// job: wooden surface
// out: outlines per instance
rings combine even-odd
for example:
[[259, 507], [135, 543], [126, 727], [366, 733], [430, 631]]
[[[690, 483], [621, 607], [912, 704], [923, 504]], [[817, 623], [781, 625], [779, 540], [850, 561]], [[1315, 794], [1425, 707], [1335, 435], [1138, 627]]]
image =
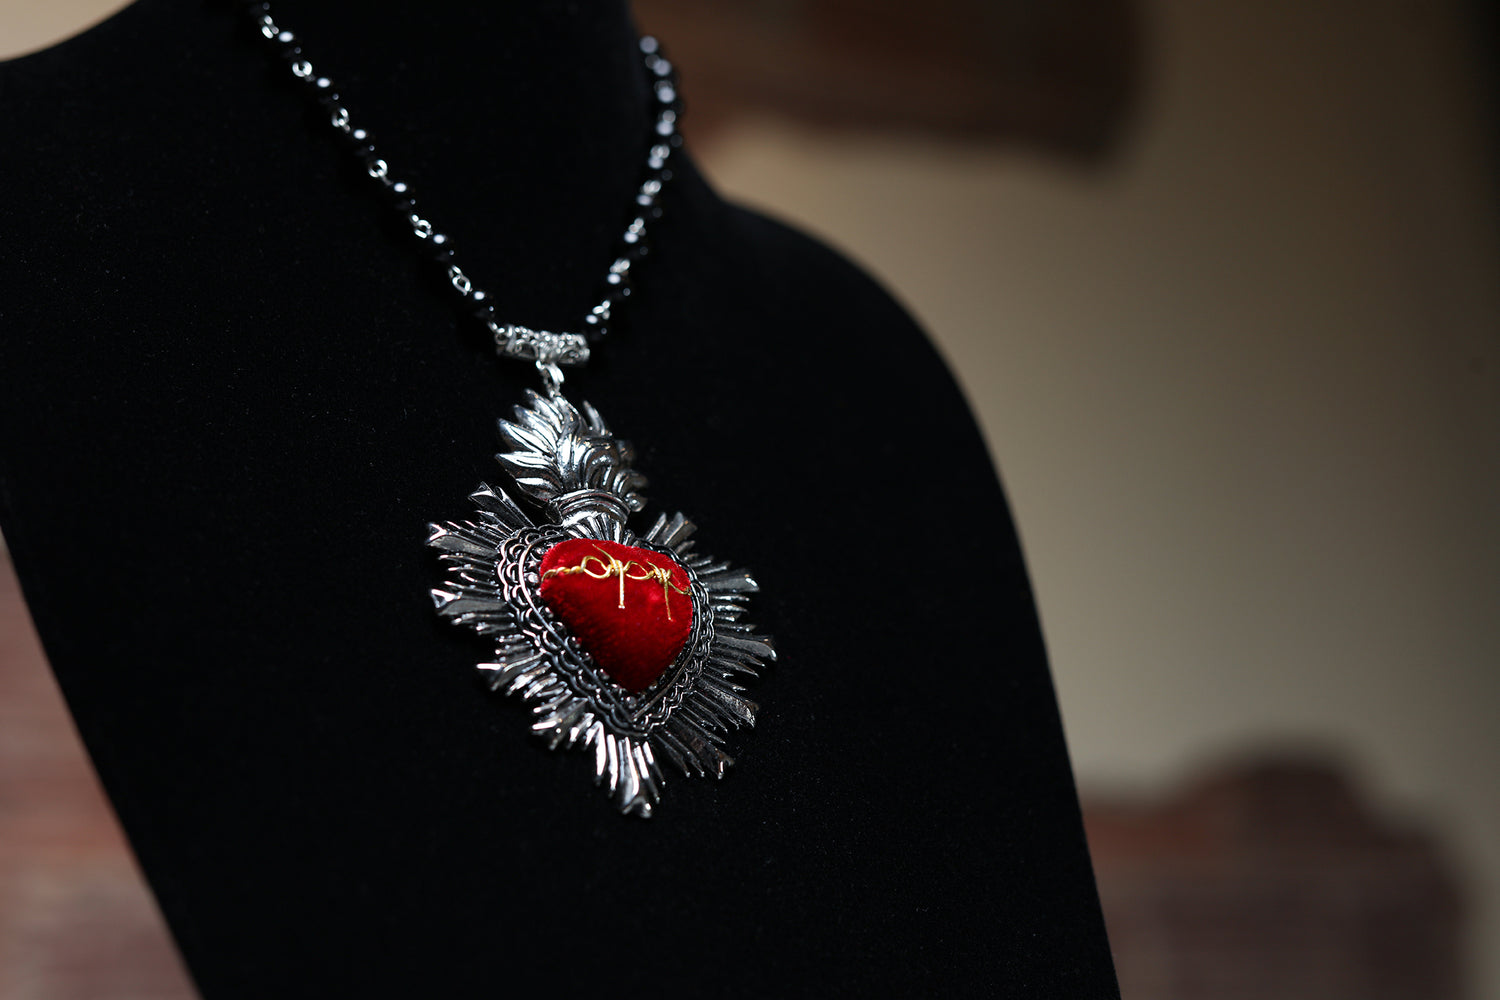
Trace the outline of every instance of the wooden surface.
[[1466, 996], [1461, 949], [1463, 909], [1457, 884], [1438, 845], [1419, 826], [1394, 823], [1369, 811], [1341, 767], [1305, 759], [1284, 759], [1222, 767], [1164, 802], [1093, 801], [1084, 813], [1123, 995], [1161, 1000], [1453, 1000]]

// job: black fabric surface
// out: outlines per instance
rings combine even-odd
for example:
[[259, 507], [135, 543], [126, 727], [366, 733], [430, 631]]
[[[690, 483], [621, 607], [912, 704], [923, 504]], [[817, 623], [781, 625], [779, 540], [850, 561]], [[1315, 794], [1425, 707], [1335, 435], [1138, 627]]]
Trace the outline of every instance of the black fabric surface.
[[[554, 995], [1107, 997], [1117, 995], [1051, 682], [1018, 542], [981, 439], [949, 374], [910, 319], [860, 272], [805, 237], [720, 201], [683, 159], [633, 301], [594, 363], [567, 383], [637, 445], [652, 516], [680, 509], [700, 525], [700, 549], [751, 567], [763, 587], [748, 617], [776, 637], [782, 659], [752, 691], [763, 708], [758, 727], [732, 739], [738, 764], [720, 784], [670, 776], [656, 819], [616, 816], [579, 753], [550, 753], [528, 736], [524, 709], [484, 692], [473, 668], [487, 644], [436, 619], [426, 592], [443, 574], [424, 542], [427, 521], [471, 516], [467, 492], [498, 475], [495, 423], [536, 379], [526, 366], [498, 360], [403, 241], [335, 143], [233, 11], [176, 0], [142, 0], [76, 40], [0, 67], [0, 518], [40, 634], [91, 756], [205, 997]], [[381, 5], [285, 0], [275, 10], [331, 76], [509, 322], [570, 328], [592, 300], [625, 219], [645, 140], [645, 98], [626, 10], [616, 2]]]

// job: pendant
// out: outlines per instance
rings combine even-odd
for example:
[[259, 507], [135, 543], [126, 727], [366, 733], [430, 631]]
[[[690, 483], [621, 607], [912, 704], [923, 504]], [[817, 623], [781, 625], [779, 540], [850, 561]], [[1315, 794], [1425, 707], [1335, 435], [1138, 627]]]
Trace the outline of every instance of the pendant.
[[494, 661], [477, 664], [491, 689], [523, 699], [535, 717], [531, 729], [550, 747], [592, 750], [596, 784], [602, 784], [621, 813], [649, 817], [660, 799], [663, 757], [687, 775], [721, 777], [733, 761], [723, 748], [729, 731], [753, 724], [758, 709], [742, 685], [776, 655], [771, 640], [741, 621], [748, 596], [759, 588], [748, 572], [694, 552], [693, 525], [680, 514], [660, 516], [644, 535], [635, 535], [626, 520], [644, 507], [645, 478], [631, 468], [633, 449], [613, 435], [591, 405], [574, 406], [550, 380], [546, 396], [529, 390], [511, 420], [498, 422], [507, 451], [495, 457], [513, 482], [514, 496], [484, 484], [469, 497], [478, 506], [477, 520], [430, 525], [429, 542], [449, 571], [447, 583], [431, 592], [439, 615], [495, 641]]

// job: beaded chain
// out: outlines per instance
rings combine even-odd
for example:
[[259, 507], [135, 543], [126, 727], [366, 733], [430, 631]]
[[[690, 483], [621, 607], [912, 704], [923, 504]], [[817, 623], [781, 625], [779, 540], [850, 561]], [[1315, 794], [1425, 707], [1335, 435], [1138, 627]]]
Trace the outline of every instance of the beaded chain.
[[631, 271], [647, 252], [647, 226], [661, 216], [660, 195], [673, 173], [667, 165], [673, 151], [682, 144], [677, 122], [681, 110], [674, 67], [662, 54], [657, 40], [647, 35], [639, 40], [639, 50], [656, 105], [643, 181], [636, 192], [633, 216], [620, 239], [620, 246], [605, 276], [603, 297], [582, 319], [582, 333], [552, 333], [499, 322], [489, 293], [478, 286], [456, 263], [451, 239], [421, 212], [407, 182], [395, 178], [388, 160], [376, 148], [368, 131], [354, 124], [349, 110], [328, 76], [317, 72], [305, 53], [297, 35], [281, 26], [272, 16], [269, 2], [252, 3], [249, 11], [259, 35], [270, 44], [296, 80], [303, 83], [338, 135], [349, 143], [356, 161], [391, 201], [421, 253], [443, 268], [448, 283], [467, 310], [490, 331], [501, 356], [531, 360], [554, 371], [557, 364], [579, 365], [587, 362], [592, 344], [596, 344], [607, 334], [612, 314], [631, 293]]

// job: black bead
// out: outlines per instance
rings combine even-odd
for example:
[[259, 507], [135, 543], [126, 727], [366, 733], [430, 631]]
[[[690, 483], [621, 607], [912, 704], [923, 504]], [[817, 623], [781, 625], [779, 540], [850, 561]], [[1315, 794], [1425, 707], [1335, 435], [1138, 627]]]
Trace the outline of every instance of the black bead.
[[451, 240], [445, 233], [435, 232], [425, 240], [427, 254], [432, 259], [441, 264], [450, 264], [454, 257], [454, 251]]

